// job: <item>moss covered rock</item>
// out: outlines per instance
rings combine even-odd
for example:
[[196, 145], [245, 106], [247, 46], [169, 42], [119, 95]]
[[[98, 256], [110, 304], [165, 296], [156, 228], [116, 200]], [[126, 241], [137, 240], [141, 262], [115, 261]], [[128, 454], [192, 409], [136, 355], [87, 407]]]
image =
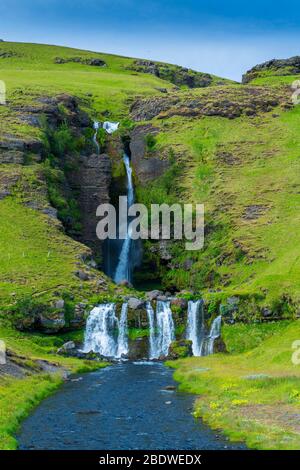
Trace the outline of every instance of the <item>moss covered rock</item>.
[[177, 359], [182, 358], [189, 357], [193, 355], [192, 350], [192, 340], [182, 339], [180, 340], [176, 340], [171, 343], [169, 350], [169, 357], [172, 359]]

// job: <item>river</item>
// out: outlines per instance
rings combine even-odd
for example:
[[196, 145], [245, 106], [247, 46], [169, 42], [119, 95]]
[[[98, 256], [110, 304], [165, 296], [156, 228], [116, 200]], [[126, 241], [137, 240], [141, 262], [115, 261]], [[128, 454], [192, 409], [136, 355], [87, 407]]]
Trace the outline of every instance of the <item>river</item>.
[[133, 362], [124, 362], [87, 374], [73, 378], [65, 383], [57, 393], [44, 400], [24, 422], [17, 437], [20, 449], [40, 450], [44, 449], [53, 450], [129, 450], [140, 449], [144, 450], [235, 449], [243, 448], [242, 445], [228, 443], [226, 439], [210, 429], [199, 420], [195, 420], [192, 415], [194, 396], [173, 390], [166, 390], [165, 387], [175, 385], [172, 377], [173, 371], [165, 367], [162, 363]]

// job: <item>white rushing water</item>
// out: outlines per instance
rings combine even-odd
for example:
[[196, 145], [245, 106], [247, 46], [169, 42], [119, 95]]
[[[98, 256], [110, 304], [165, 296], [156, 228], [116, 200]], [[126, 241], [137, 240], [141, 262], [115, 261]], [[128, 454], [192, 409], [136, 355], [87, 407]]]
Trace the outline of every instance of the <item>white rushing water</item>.
[[156, 345], [155, 324], [155, 314], [152, 306], [150, 302], [147, 302], [146, 307], [148, 320], [149, 328], [149, 358], [153, 360], [156, 356]]
[[171, 343], [175, 338], [175, 327], [170, 306], [170, 302], [166, 301], [158, 301], [157, 304], [155, 313], [150, 303], [147, 304], [147, 312], [149, 324], [149, 359], [156, 359], [162, 356], [167, 356], [169, 351], [169, 347]]
[[[127, 221], [127, 234], [125, 239], [123, 243], [116, 270], [114, 277], [114, 282], [119, 283], [124, 280], [131, 281], [131, 261], [130, 263], [131, 256], [132, 240], [130, 234], [129, 221]], [[126, 170], [127, 180], [127, 190], [128, 208], [134, 203], [134, 191], [132, 177], [132, 170], [129, 157], [124, 153], [123, 159]]]
[[120, 358], [124, 355], [128, 355], [128, 329], [127, 320], [128, 304], [124, 303], [122, 306], [121, 314], [119, 322], [119, 331], [118, 340], [117, 357]]
[[187, 329], [186, 334], [186, 338], [192, 341], [192, 350], [194, 356], [202, 356], [202, 351], [203, 343], [205, 335], [205, 328], [203, 306], [203, 300], [198, 300], [196, 301], [189, 301], [188, 304]]
[[91, 311], [87, 321], [83, 351], [88, 352], [92, 351], [107, 357], [116, 357], [118, 358], [128, 353], [128, 340], [127, 317], [127, 303], [123, 304], [120, 319], [119, 321], [116, 315], [116, 305], [112, 303], [97, 306]]
[[100, 126], [100, 123], [96, 121], [94, 121], [93, 126], [95, 131], [94, 133], [93, 140], [97, 150], [97, 153], [99, 156], [100, 152], [100, 148], [99, 144], [97, 140], [97, 133]]
[[220, 314], [219, 316], [214, 319], [212, 323], [208, 337], [206, 338], [203, 350], [203, 355], [208, 355], [213, 354], [214, 350], [214, 343], [216, 339], [220, 337], [221, 333], [221, 328], [222, 318]]
[[113, 122], [106, 121], [103, 123], [103, 127], [109, 135], [113, 133], [117, 130], [119, 126], [119, 122]]

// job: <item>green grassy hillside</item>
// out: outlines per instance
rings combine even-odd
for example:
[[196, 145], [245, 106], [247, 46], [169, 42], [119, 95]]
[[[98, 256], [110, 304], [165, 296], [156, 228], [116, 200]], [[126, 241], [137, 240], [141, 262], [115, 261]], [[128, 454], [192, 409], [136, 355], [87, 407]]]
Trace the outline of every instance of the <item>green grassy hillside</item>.
[[[225, 428], [232, 439], [246, 439], [250, 446], [260, 448], [297, 448], [299, 440], [299, 423], [295, 417], [299, 410], [299, 371], [291, 362], [291, 343], [299, 337], [299, 320], [293, 321], [299, 314], [300, 298], [300, 262], [298, 246], [300, 189], [298, 178], [300, 167], [300, 107], [292, 104], [290, 86], [297, 76], [295, 69], [259, 68], [247, 83], [240, 84], [162, 63], [155, 64], [124, 57], [54, 46], [0, 42], [0, 78], [7, 86], [7, 104], [0, 109], [0, 338], [31, 367], [40, 359], [47, 359], [77, 371], [80, 363], [72, 359], [57, 359], [54, 351], [70, 336], [50, 337], [33, 333], [17, 333], [7, 320], [13, 315], [15, 326], [26, 328], [41, 326], [30, 321], [41, 313], [46, 327], [51, 320], [53, 328], [64, 316], [66, 328], [72, 328], [77, 305], [87, 307], [103, 300], [110, 300], [133, 291], [117, 286], [91, 263], [92, 251], [76, 240], [82, 229], [76, 190], [70, 189], [69, 175], [79, 167], [80, 158], [92, 153], [92, 120], [120, 120], [120, 129], [111, 139], [99, 134], [113, 163], [113, 189], [120, 182], [122, 174], [122, 137], [134, 139], [134, 132], [141, 130], [143, 144], [140, 157], [153, 169], [158, 159], [165, 160], [167, 170], [157, 178], [141, 181], [137, 167], [133, 169], [138, 201], [148, 203], [179, 202], [205, 203], [205, 245], [203, 250], [195, 252], [184, 251], [183, 243], [171, 242], [161, 249], [152, 241], [145, 243], [143, 265], [139, 271], [140, 278], [176, 292], [183, 290], [185, 298], [205, 296], [208, 315], [220, 312], [246, 323], [224, 326], [223, 335], [229, 354], [206, 358], [192, 358], [176, 363], [176, 377], [184, 383], [184, 389], [203, 395], [196, 408], [196, 416], [204, 416], [212, 426]], [[31, 375], [22, 381], [0, 378], [0, 401], [5, 412], [0, 423], [0, 447], [10, 448], [16, 445], [12, 437], [19, 421], [37, 401], [57, 387], [62, 379]], [[190, 76], [198, 83], [206, 80], [204, 87], [190, 88], [180, 80], [189, 80]], [[268, 319], [286, 319], [280, 322], [261, 323], [262, 315]], [[163, 79], [149, 71], [155, 66]], [[57, 210], [59, 221], [53, 216], [53, 207]], [[9, 404], [11, 395], [14, 399], [13, 407]]]
[[[66, 164], [62, 161], [65, 153], [72, 153], [74, 162], [70, 165], [76, 165], [76, 156], [91, 142], [92, 130], [80, 137], [72, 130], [60, 128], [51, 138], [56, 140], [57, 151], [54, 160], [44, 126], [29, 121], [40, 118], [45, 101], [62, 94], [66, 94], [76, 97], [82, 110], [86, 111], [91, 118], [119, 120], [126, 126], [129, 119], [129, 108], [136, 99], [159, 94], [166, 91], [175, 89], [174, 84], [149, 73], [138, 72], [132, 69], [135, 59], [56, 46], [3, 42], [0, 45], [0, 79], [6, 83], [6, 106], [0, 105], [0, 146], [6, 156], [5, 147], [9, 142], [11, 154], [20, 140], [24, 145], [41, 144], [44, 148], [41, 162], [36, 161], [36, 156], [28, 151], [24, 165], [15, 163], [1, 164], [1, 176], [0, 183], [4, 196], [0, 198], [1, 228], [0, 304], [5, 310], [27, 294], [45, 300], [75, 293], [75, 299], [86, 300], [95, 292], [101, 297], [115, 295], [115, 287], [104, 277], [92, 270], [92, 280], [83, 283], [73, 274], [79, 269], [86, 269], [82, 259], [89, 256], [86, 248], [65, 235], [61, 227], [54, 220], [32, 208], [32, 202], [46, 208], [51, 203], [62, 213], [71, 212], [72, 218], [76, 212], [76, 200], [65, 201], [59, 191], [65, 184], [64, 176], [61, 171], [66, 172]], [[62, 118], [71, 113], [60, 103], [58, 107]], [[175, 67], [164, 64], [165, 70], [174, 73]], [[213, 85], [220, 79], [212, 76]], [[103, 66], [96, 65], [98, 60], [103, 61]], [[100, 288], [98, 281], [100, 275]]]
[[[193, 90], [185, 93], [180, 104], [173, 105], [150, 120], [144, 121], [159, 129], [155, 139], [154, 152], [147, 155], [167, 155], [171, 150], [177, 162], [170, 167], [168, 179], [163, 177], [144, 188], [139, 189], [140, 198], [149, 203], [152, 196], [157, 203], [164, 200], [200, 203], [205, 203], [206, 244], [202, 251], [186, 252], [180, 243], [169, 244], [169, 250], [172, 260], [159, 268], [164, 287], [206, 292], [207, 298], [215, 298], [221, 301], [232, 295], [258, 299], [262, 305], [271, 309], [276, 315], [297, 314], [300, 300], [300, 262], [298, 250], [298, 234], [300, 229], [298, 176], [300, 164], [300, 140], [298, 131], [300, 124], [300, 107], [291, 105], [292, 90], [288, 86], [294, 81], [295, 76], [278, 77], [269, 71], [268, 78], [258, 78], [249, 84], [218, 89]], [[269, 96], [270, 108], [255, 110], [254, 100], [262, 100], [265, 93]], [[190, 110], [186, 103], [193, 100], [199, 100], [199, 108]], [[248, 101], [239, 93], [250, 93], [253, 98]], [[285, 102], [280, 102], [279, 95], [285, 96]], [[226, 110], [232, 108], [231, 116]], [[152, 255], [150, 263], [156, 262]], [[241, 104], [242, 111], [236, 108]], [[189, 269], [185, 268], [188, 259]]]
[[224, 336], [227, 347], [233, 354], [219, 354], [204, 358], [191, 358], [169, 363], [176, 369], [175, 377], [181, 384], [179, 389], [199, 395], [194, 412], [195, 417], [202, 417], [214, 429], [223, 429], [226, 435], [233, 441], [245, 441], [248, 447], [256, 449], [299, 449], [300, 432], [299, 425], [300, 395], [299, 389], [300, 381], [300, 366], [292, 362], [292, 343], [299, 339], [300, 328], [299, 321], [272, 323], [266, 326], [260, 325], [238, 325], [225, 327]]

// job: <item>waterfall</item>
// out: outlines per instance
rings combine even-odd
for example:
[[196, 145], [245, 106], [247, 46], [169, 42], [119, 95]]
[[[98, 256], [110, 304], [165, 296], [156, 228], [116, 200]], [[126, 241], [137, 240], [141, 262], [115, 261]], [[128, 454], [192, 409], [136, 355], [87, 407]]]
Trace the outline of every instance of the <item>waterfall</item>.
[[157, 325], [158, 333], [157, 340], [158, 350], [160, 351], [160, 355], [166, 356], [168, 355], [170, 343], [175, 339], [175, 330], [174, 323], [170, 306], [170, 302], [157, 301], [157, 309], [156, 313], [157, 317]]
[[99, 156], [100, 152], [100, 148], [99, 144], [97, 140], [97, 133], [100, 126], [100, 123], [96, 121], [95, 120], [93, 126], [95, 131], [94, 133], [93, 140], [95, 145], [97, 149], [97, 153]]
[[116, 332], [118, 325], [118, 321], [116, 315], [116, 306], [112, 303], [101, 305], [96, 307], [91, 311], [87, 321], [84, 344], [84, 352], [92, 351], [108, 357], [115, 357], [117, 352], [117, 347]]
[[146, 307], [149, 326], [149, 358], [152, 359], [159, 356], [160, 355], [157, 355], [156, 347], [155, 326], [155, 316], [154, 311], [150, 302], [147, 302]]
[[[129, 221], [127, 221], [127, 235], [123, 243], [117, 266], [114, 278], [115, 283], [119, 283], [124, 280], [131, 281], [131, 276], [132, 266], [130, 261], [131, 257], [132, 240], [130, 234]], [[125, 165], [127, 178], [127, 190], [128, 208], [134, 203], [134, 192], [132, 178], [132, 169], [130, 165], [130, 160], [128, 156], [124, 153], [123, 160]]]
[[119, 122], [113, 122], [106, 121], [103, 123], [103, 127], [109, 135], [113, 133], [117, 130], [119, 126]]
[[209, 334], [205, 341], [203, 355], [208, 355], [213, 354], [214, 350], [214, 342], [221, 334], [221, 328], [222, 318], [220, 314], [219, 316], [214, 319], [211, 326]]
[[186, 338], [192, 341], [192, 350], [194, 356], [202, 356], [202, 351], [203, 343], [205, 336], [204, 311], [203, 310], [203, 302], [201, 299], [196, 301], [188, 301], [188, 310], [187, 327]]
[[97, 306], [91, 311], [87, 320], [83, 350], [85, 353], [92, 351], [106, 357], [114, 357], [118, 358], [128, 353], [128, 340], [127, 317], [127, 303], [123, 304], [120, 319], [119, 321], [116, 315], [116, 305], [112, 303]]
[[119, 333], [118, 338], [117, 357], [119, 358], [123, 356], [121, 355], [127, 355], [128, 353], [128, 329], [127, 320], [128, 304], [124, 303], [122, 306], [121, 314], [119, 324]]
[[147, 304], [147, 310], [149, 325], [150, 334], [149, 337], [149, 355], [150, 359], [156, 359], [162, 356], [167, 356], [169, 351], [169, 347], [171, 343], [175, 338], [175, 328], [171, 310], [170, 306], [170, 302], [166, 301], [157, 301], [156, 312], [154, 316], [154, 312], [150, 303]]

